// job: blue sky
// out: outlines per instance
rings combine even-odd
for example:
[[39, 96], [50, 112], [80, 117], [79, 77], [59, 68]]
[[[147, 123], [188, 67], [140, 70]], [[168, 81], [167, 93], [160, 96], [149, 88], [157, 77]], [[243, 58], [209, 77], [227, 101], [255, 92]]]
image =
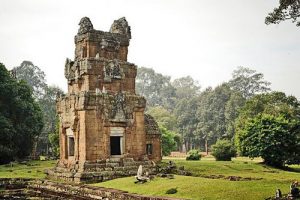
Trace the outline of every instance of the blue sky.
[[113, 20], [125, 16], [132, 30], [132, 37], [129, 51], [128, 60], [140, 66], [149, 67], [160, 73], [176, 78], [188, 75], [199, 81], [203, 89], [208, 86], [215, 86], [230, 79], [232, 71], [239, 66], [245, 66], [263, 73], [266, 79], [272, 83], [272, 89], [286, 92], [300, 98], [300, 92], [298, 88], [300, 71], [299, 63], [300, 47], [300, 28], [289, 22], [285, 22], [278, 25], [264, 25], [264, 18], [278, 4], [278, 0], [209, 0], [148, 0], [87, 0], [83, 1], [51, 0], [1, 0], [0, 5], [0, 62], [4, 63], [9, 69], [20, 64], [24, 60], [29, 60], [46, 72], [48, 83], [57, 85], [66, 90], [67, 83], [64, 77], [64, 62], [66, 57], [74, 58], [74, 36], [77, 32], [79, 19], [84, 16], [88, 16], [96, 29], [108, 31]]

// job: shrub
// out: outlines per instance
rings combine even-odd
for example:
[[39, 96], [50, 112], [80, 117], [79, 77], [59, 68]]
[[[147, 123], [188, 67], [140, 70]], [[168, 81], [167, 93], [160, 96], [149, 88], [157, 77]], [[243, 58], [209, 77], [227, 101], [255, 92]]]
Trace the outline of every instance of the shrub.
[[170, 188], [172, 189], [168, 189], [166, 192], [166, 194], [174, 194], [178, 192], [177, 189], [178, 188]]
[[272, 115], [266, 114], [258, 115], [258, 116], [247, 121], [243, 130], [238, 136], [237, 139], [241, 147], [251, 158], [261, 156], [266, 164], [276, 167], [283, 167], [287, 163], [292, 164], [296, 164], [300, 162], [299, 157], [300, 147], [299, 143], [300, 121], [287, 119], [281, 115], [277, 117]]
[[191, 149], [188, 153], [188, 157], [187, 155], [186, 160], [200, 160], [201, 159], [201, 155], [198, 150], [193, 149], [192, 151]]
[[232, 143], [228, 140], [218, 140], [215, 145], [212, 145], [212, 154], [218, 162], [219, 161], [230, 161], [232, 157], [235, 157], [236, 155], [236, 151]]

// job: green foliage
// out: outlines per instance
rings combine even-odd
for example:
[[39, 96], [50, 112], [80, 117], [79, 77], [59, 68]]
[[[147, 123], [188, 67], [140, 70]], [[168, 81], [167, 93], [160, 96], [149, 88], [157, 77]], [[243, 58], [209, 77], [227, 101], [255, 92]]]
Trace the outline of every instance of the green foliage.
[[[240, 114], [236, 122], [237, 133], [236, 134], [236, 145], [241, 155], [248, 155], [252, 157], [258, 155], [265, 157], [265, 162], [274, 166], [283, 166], [286, 162], [293, 163], [300, 163], [298, 146], [299, 140], [299, 131], [300, 124], [299, 120], [300, 112], [300, 105], [297, 99], [292, 96], [287, 96], [281, 92], [273, 92], [268, 94], [263, 94], [257, 95], [247, 101], [245, 105], [241, 110]], [[266, 155], [270, 153], [271, 159]], [[261, 145], [256, 147], [250, 145]], [[286, 158], [288, 154], [290, 158]], [[278, 153], [278, 156], [274, 155]]]
[[300, 130], [300, 121], [293, 120], [289, 120], [282, 116], [275, 116], [263, 113], [247, 121], [243, 130], [238, 136], [239, 144], [247, 154], [250, 157], [255, 157], [260, 156], [264, 159], [265, 163], [272, 166], [281, 167], [287, 163], [293, 162], [299, 158], [300, 150], [300, 142], [299, 138]]
[[263, 80], [264, 76], [262, 73], [258, 73], [254, 70], [240, 66], [237, 70], [234, 70], [232, 74], [232, 78], [229, 82], [229, 85], [231, 89], [235, 91], [240, 92], [243, 97], [247, 99], [249, 99], [250, 98], [256, 94], [263, 93], [270, 91], [269, 85], [271, 84], [270, 82]]
[[56, 124], [55, 131], [51, 133], [50, 132], [48, 136], [51, 147], [51, 152], [52, 156], [57, 157], [58, 159], [60, 151], [59, 146], [59, 120], [57, 116], [56, 120]]
[[213, 144], [220, 138], [225, 138], [232, 139], [235, 133], [235, 129], [234, 122], [238, 115], [240, 107], [244, 106], [245, 99], [238, 92], [231, 90], [228, 84], [224, 83], [221, 85], [216, 87], [214, 90], [210, 88], [207, 89], [201, 94], [198, 102], [199, 106], [197, 112], [197, 116], [198, 122], [197, 129], [198, 137], [207, 140], [209, 144]]
[[163, 156], [171, 155], [170, 154], [172, 150], [173, 152], [176, 148], [176, 140], [175, 142], [176, 133], [173, 132], [163, 127], [160, 127], [160, 130], [162, 134], [162, 152]]
[[29, 86], [33, 92], [34, 97], [37, 99], [41, 98], [44, 93], [45, 88], [47, 85], [46, 86], [45, 74], [44, 72], [40, 70], [40, 68], [36, 66], [30, 61], [23, 61], [20, 65], [20, 66], [14, 68], [13, 70], [15, 70], [17, 79], [20, 80], [24, 80]]
[[199, 151], [195, 149], [190, 150], [188, 153], [188, 157], [187, 155], [186, 160], [200, 160], [201, 159], [201, 155]]
[[26, 82], [32, 90], [36, 100], [39, 104], [43, 114], [44, 122], [44, 127], [41, 133], [35, 142], [36, 148], [35, 148], [37, 152], [33, 153], [45, 154], [49, 153], [48, 152], [49, 143], [48, 134], [55, 132], [56, 116], [56, 96], [59, 94], [63, 94], [63, 91], [59, 88], [55, 86], [47, 86], [45, 78], [45, 74], [39, 67], [34, 65], [31, 61], [24, 61], [18, 66], [13, 69], [16, 73], [16, 77], [18, 80], [22, 80]]
[[183, 77], [176, 79], [172, 82], [172, 86], [175, 88], [176, 98], [179, 99], [183, 99], [192, 98], [199, 95], [200, 93], [200, 88], [199, 83], [189, 76], [185, 76], [187, 77]]
[[175, 131], [176, 133], [177, 129], [176, 117], [170, 112], [161, 106], [153, 106], [155, 107], [150, 107], [147, 112], [147, 114], [149, 114], [154, 117], [159, 126], [162, 126], [169, 130]]
[[34, 140], [40, 133], [43, 127], [43, 118], [42, 113], [39, 106], [36, 102], [32, 96], [32, 91], [24, 81], [17, 81], [11, 78], [8, 71], [3, 64], [0, 64], [0, 163], [5, 163], [10, 161], [14, 159], [21, 159], [29, 155], [32, 149]]
[[235, 157], [236, 155], [236, 151], [233, 144], [228, 140], [224, 139], [224, 140], [219, 139], [216, 143], [217, 144], [212, 145], [212, 154], [218, 162], [219, 161], [230, 161], [232, 157]]
[[300, 26], [300, 21], [296, 19], [298, 19], [300, 15], [300, 2], [297, 0], [280, 0], [279, 3], [280, 3], [278, 7], [276, 8], [274, 8], [273, 12], [269, 13], [267, 17], [265, 18], [265, 22], [267, 25], [272, 24], [278, 24], [283, 21], [288, 20], [292, 20], [293, 23], [296, 23], [296, 26]]
[[196, 114], [198, 105], [197, 102], [197, 98], [195, 97], [193, 98], [185, 98], [178, 101], [174, 110], [174, 115], [177, 116], [177, 124], [179, 128], [179, 130], [182, 136], [187, 147], [189, 147], [191, 143], [195, 142], [195, 133], [198, 121], [197, 122]]
[[162, 75], [162, 74], [157, 73], [152, 69], [150, 68], [140, 67], [137, 72], [136, 83], [136, 92], [141, 95], [145, 97], [147, 100], [147, 105], [151, 107], [154, 106], [162, 106], [170, 110], [173, 106], [174, 108], [175, 91], [170, 81], [171, 77]]

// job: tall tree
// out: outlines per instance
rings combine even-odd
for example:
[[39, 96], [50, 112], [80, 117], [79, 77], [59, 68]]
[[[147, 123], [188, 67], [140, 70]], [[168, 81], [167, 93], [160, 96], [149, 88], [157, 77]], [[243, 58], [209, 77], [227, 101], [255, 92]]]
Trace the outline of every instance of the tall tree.
[[18, 80], [22, 80], [26, 82], [32, 90], [35, 98], [39, 105], [42, 110], [44, 119], [44, 127], [42, 132], [36, 140], [35, 145], [33, 149], [33, 154], [43, 154], [48, 153], [49, 142], [48, 135], [49, 133], [53, 133], [55, 129], [56, 119], [56, 94], [63, 94], [63, 91], [59, 88], [55, 86], [47, 86], [45, 78], [45, 74], [39, 67], [34, 65], [31, 61], [23, 61], [19, 66], [14, 68], [15, 73]]
[[258, 73], [254, 70], [239, 66], [236, 71], [235, 69], [232, 74], [232, 78], [229, 82], [229, 84], [230, 88], [236, 91], [241, 93], [244, 98], [248, 99], [255, 95], [256, 94], [262, 93], [270, 91], [269, 85], [272, 84], [269, 82], [264, 80], [264, 76], [262, 73]]
[[198, 82], [194, 80], [191, 76], [185, 76], [187, 77], [182, 77], [174, 80], [172, 83], [172, 84], [175, 89], [175, 91], [177, 99], [190, 98], [197, 96], [200, 94], [200, 87]]
[[145, 97], [147, 100], [147, 105], [151, 107], [152, 106], [162, 106], [170, 110], [173, 106], [174, 108], [175, 91], [171, 84], [170, 80], [171, 78], [155, 72], [153, 69], [149, 68], [141, 67], [142, 68], [138, 68], [138, 70], [136, 80], [136, 92], [141, 95]]
[[43, 95], [46, 87], [47, 86], [45, 78], [45, 74], [40, 68], [36, 66], [30, 61], [24, 61], [20, 64], [21, 65], [12, 69], [16, 72], [16, 78], [19, 80], [24, 80], [29, 85], [33, 92], [35, 98], [38, 99], [42, 98]]
[[176, 118], [173, 114], [166, 109], [161, 106], [155, 106], [157, 107], [152, 107], [148, 109], [147, 114], [149, 114], [154, 117], [154, 118], [160, 127], [164, 127], [169, 130], [177, 132], [178, 126], [177, 128], [177, 123]]
[[32, 95], [32, 91], [24, 81], [18, 81], [10, 77], [9, 73], [3, 64], [0, 63], [0, 163], [8, 162], [14, 159], [21, 159], [29, 155], [32, 149], [33, 142], [35, 137], [40, 134], [43, 127], [43, 120], [42, 113], [38, 105], [34, 99]]
[[215, 143], [219, 139], [225, 138], [230, 140], [234, 137], [235, 131], [234, 122], [238, 115], [238, 111], [242, 105], [243, 107], [245, 99], [238, 92], [231, 90], [227, 83], [223, 83], [222, 85], [218, 86], [214, 89], [210, 88], [206, 89], [200, 96], [198, 103], [197, 117], [198, 121], [197, 130], [199, 140], [203, 139], [207, 151], [208, 146]]
[[[278, 122], [283, 120], [279, 119], [277, 120], [278, 117], [289, 121], [288, 124], [294, 120], [299, 122], [300, 110], [300, 103], [295, 97], [291, 96], [287, 96], [281, 92], [272, 92], [267, 94], [260, 94], [255, 96], [247, 101], [240, 111], [240, 113], [236, 121], [236, 133], [235, 138], [238, 149], [242, 155], [248, 155], [249, 153], [245, 144], [244, 146], [243, 143], [245, 132], [250, 124], [254, 123], [259, 124], [255, 121], [259, 120], [261, 115], [269, 115], [272, 117], [267, 117], [266, 121], [271, 121]], [[298, 125], [300, 126], [300, 122]]]
[[52, 133], [55, 133], [57, 123], [56, 106], [56, 99], [57, 95], [62, 94], [63, 94], [63, 92], [59, 87], [55, 86], [47, 86], [46, 88], [45, 86], [45, 91], [41, 98], [39, 99], [39, 103], [41, 108], [43, 112], [44, 122], [44, 127], [41, 134], [39, 136], [37, 143], [37, 151], [44, 154], [48, 154], [48, 152], [49, 146], [51, 142], [48, 135]]
[[197, 142], [195, 137], [197, 124], [198, 123], [196, 115], [198, 104], [197, 105], [198, 98], [196, 97], [192, 97], [194, 98], [184, 98], [179, 100], [176, 105], [174, 110], [174, 114], [177, 118], [177, 123], [180, 134], [181, 134], [184, 141], [185, 146], [185, 150], [187, 151], [191, 149], [195, 148], [198, 142]]
[[296, 26], [300, 26], [300, 22], [298, 19], [300, 16], [300, 0], [279, 0], [279, 6], [276, 8], [274, 8], [273, 12], [269, 13], [267, 17], [265, 18], [265, 22], [267, 25], [270, 24], [278, 24], [283, 21], [287, 20], [291, 20], [293, 22], [291, 23], [296, 23]]

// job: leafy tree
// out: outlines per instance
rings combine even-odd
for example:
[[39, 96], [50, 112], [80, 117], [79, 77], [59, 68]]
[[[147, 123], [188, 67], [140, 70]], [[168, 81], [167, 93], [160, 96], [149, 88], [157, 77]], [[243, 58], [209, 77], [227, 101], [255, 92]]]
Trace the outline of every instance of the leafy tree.
[[5, 163], [10, 161], [14, 159], [21, 159], [29, 155], [32, 149], [33, 145], [34, 138], [39, 135], [43, 127], [43, 120], [42, 113], [38, 105], [32, 96], [32, 91], [24, 81], [16, 81], [15, 79], [11, 78], [9, 73], [3, 64], [0, 64], [0, 163]]
[[188, 76], [184, 77], [176, 79], [172, 82], [172, 86], [175, 88], [176, 98], [180, 100], [180, 99], [187, 98], [192, 98], [199, 95], [200, 93], [200, 87], [197, 81], [195, 81], [192, 77]]
[[36, 66], [30, 61], [24, 61], [20, 64], [21, 65], [12, 69], [16, 72], [16, 78], [19, 80], [23, 80], [29, 85], [33, 92], [35, 98], [38, 99], [42, 98], [45, 89], [47, 85], [46, 86], [45, 74], [40, 68]]
[[[251, 135], [255, 129], [261, 131], [261, 134], [266, 134], [263, 136], [267, 136], [267, 132], [270, 132], [269, 141], [273, 144], [277, 143], [277, 141], [281, 139], [283, 143], [288, 138], [284, 136], [284, 130], [291, 133], [291, 137], [295, 137], [292, 135], [298, 135], [299, 138], [299, 131], [297, 127], [299, 127], [300, 105], [299, 101], [295, 97], [291, 96], [287, 96], [281, 92], [272, 92], [267, 94], [259, 94], [248, 100], [241, 110], [239, 116], [236, 121], [236, 145], [241, 155], [247, 155], [251, 156], [255, 154], [251, 151], [249, 149], [245, 143], [245, 139], [252, 136]], [[290, 163], [292, 159], [297, 160], [297, 155], [290, 154], [291, 158], [289, 161]], [[280, 164], [276, 161], [273, 163], [266, 160], [267, 163], [273, 165], [277, 165]], [[296, 148], [294, 145], [290, 147]], [[256, 124], [258, 127], [254, 128]], [[282, 150], [285, 151], [284, 147]], [[265, 128], [266, 130], [261, 129]]]
[[265, 18], [265, 22], [267, 25], [270, 24], [278, 24], [283, 21], [288, 20], [292, 20], [293, 23], [296, 23], [296, 26], [300, 26], [300, 22], [298, 19], [300, 16], [300, 1], [298, 0], [279, 0], [279, 6], [276, 8], [274, 8], [273, 12], [269, 13], [267, 17]]
[[193, 149], [195, 146], [197, 142], [195, 136], [196, 132], [196, 128], [198, 123], [196, 115], [198, 105], [197, 102], [197, 97], [193, 97], [195, 98], [185, 98], [178, 101], [176, 105], [174, 110], [174, 114], [177, 118], [177, 123], [179, 130], [179, 131], [183, 138], [186, 150]]
[[57, 94], [63, 94], [63, 91], [59, 88], [55, 86], [47, 86], [45, 78], [45, 74], [39, 67], [34, 65], [31, 61], [23, 61], [20, 66], [16, 67], [13, 69], [16, 73], [16, 78], [19, 80], [24, 80], [30, 87], [33, 91], [34, 96], [41, 108], [43, 113], [44, 123], [44, 127], [41, 134], [36, 138], [34, 151], [33, 154], [41, 153], [43, 154], [48, 152], [49, 143], [49, 139], [48, 134], [55, 132], [56, 116], [56, 98]]
[[231, 91], [229, 87], [225, 84], [218, 86], [213, 90], [210, 88], [203, 92], [200, 98], [199, 105], [197, 112], [198, 125], [197, 126], [198, 133], [207, 140], [209, 140], [212, 144], [216, 142], [217, 139], [227, 135], [226, 132], [225, 109], [227, 101], [230, 99]]
[[226, 132], [225, 137], [230, 140], [230, 139], [234, 138], [235, 132], [236, 132], [235, 127], [235, 121], [238, 117], [239, 115], [239, 111], [244, 105], [246, 100], [242, 97], [240, 93], [233, 91], [232, 90], [229, 100], [226, 102], [225, 107], [225, 116]]
[[212, 154], [218, 162], [219, 161], [230, 161], [232, 157], [235, 157], [236, 155], [236, 151], [233, 144], [228, 140], [227, 139], [221, 140], [223, 139], [219, 139], [216, 143], [217, 144], [212, 145]]
[[150, 107], [147, 112], [149, 114], [154, 117], [159, 126], [162, 126], [169, 130], [177, 132], [177, 124], [176, 117], [170, 112], [166, 109], [161, 106], [157, 106], [153, 107]]
[[136, 80], [136, 92], [141, 95], [143, 96], [147, 99], [147, 103], [150, 107], [157, 106], [162, 106], [168, 109], [171, 109], [174, 105], [175, 90], [174, 89], [171, 84], [169, 76], [163, 76], [162, 74], [156, 73], [153, 69], [149, 68], [142, 67], [138, 69]]
[[44, 122], [44, 127], [37, 144], [37, 148], [38, 152], [44, 153], [48, 154], [49, 141], [51, 145], [51, 141], [48, 139], [50, 138], [48, 135], [55, 132], [56, 130], [57, 123], [56, 106], [56, 99], [57, 95], [62, 94], [63, 94], [63, 92], [59, 87], [53, 86], [49, 86], [45, 87], [45, 92], [43, 96], [39, 99], [39, 103], [41, 108], [43, 112]]
[[58, 158], [59, 156], [59, 121], [58, 116], [56, 119], [56, 123], [55, 130], [52, 132], [48, 134], [49, 141], [51, 146], [51, 152], [52, 156], [53, 156]]
[[261, 156], [266, 164], [277, 167], [283, 167], [287, 163], [292, 163], [299, 158], [300, 153], [300, 142], [299, 138], [300, 130], [300, 120], [295, 120], [287, 119], [283, 116], [276, 116], [263, 113], [247, 121], [244, 128], [238, 136], [239, 144], [247, 154], [251, 158]]
[[176, 133], [170, 131], [163, 127], [160, 127], [160, 130], [162, 134], [162, 152], [163, 156], [171, 155], [170, 154], [172, 150], [173, 152], [176, 148], [176, 143], [175, 141]]
[[255, 95], [255, 94], [264, 93], [270, 91], [269, 84], [270, 86], [270, 82], [266, 81], [263, 79], [264, 77], [262, 73], [258, 73], [254, 70], [248, 68], [242, 67], [238, 67], [238, 69], [233, 71], [232, 75], [232, 79], [229, 81], [229, 85], [231, 89], [241, 93], [241, 94], [244, 98], [248, 99]]

